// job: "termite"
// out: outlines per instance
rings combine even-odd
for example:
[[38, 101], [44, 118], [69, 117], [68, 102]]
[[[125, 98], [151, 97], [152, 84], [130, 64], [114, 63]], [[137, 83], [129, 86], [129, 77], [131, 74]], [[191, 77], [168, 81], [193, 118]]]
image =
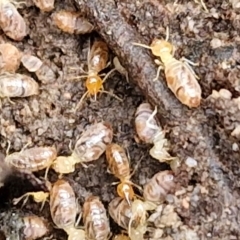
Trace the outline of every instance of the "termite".
[[52, 17], [53, 19], [54, 24], [63, 31], [72, 34], [84, 34], [92, 32], [94, 27], [88, 20], [82, 17], [80, 17], [80, 13], [70, 11], [62, 10], [61, 11], [54, 13]]
[[150, 46], [138, 43], [133, 43], [134, 45], [139, 46], [146, 48], [151, 49], [153, 55], [158, 57], [162, 60], [160, 61], [156, 58], [155, 63], [159, 65], [157, 72], [157, 75], [154, 81], [158, 79], [160, 74], [160, 69], [164, 68], [167, 84], [168, 86], [182, 104], [186, 105], [190, 108], [199, 106], [201, 101], [201, 95], [202, 91], [197, 79], [198, 78], [189, 64], [197, 65], [183, 57], [180, 61], [174, 58], [174, 46], [168, 41], [169, 35], [169, 29], [167, 28], [166, 40], [154, 39]]
[[86, 72], [87, 75], [76, 77], [71, 79], [76, 79], [87, 78], [86, 82], [86, 86], [87, 90], [80, 100], [75, 109], [75, 110], [81, 105], [83, 101], [88, 95], [93, 96], [94, 96], [94, 100], [96, 101], [97, 95], [99, 93], [106, 93], [116, 98], [120, 101], [122, 101], [122, 99], [121, 99], [114, 94], [104, 90], [103, 84], [108, 77], [109, 77], [112, 72], [116, 70], [115, 68], [108, 72], [104, 78], [105, 79], [101, 79], [99, 73], [108, 66], [108, 48], [105, 42], [104, 42], [100, 40], [96, 40], [91, 47], [88, 52], [88, 72]]
[[83, 206], [83, 220], [86, 234], [86, 238], [90, 240], [106, 240], [110, 239], [111, 235], [110, 228], [109, 220], [106, 213], [106, 210], [103, 205], [99, 198], [99, 197], [94, 196], [90, 196], [85, 202]]
[[169, 148], [169, 143], [165, 136], [165, 132], [164, 131], [155, 117], [157, 113], [157, 108], [156, 106], [154, 111], [153, 111], [150, 104], [148, 103], [144, 103], [140, 104], [136, 111], [135, 116], [135, 126], [137, 134], [140, 140], [147, 144], [151, 144], [155, 145], [150, 149], [150, 155], [161, 162], [171, 161], [176, 159], [176, 157], [171, 157], [169, 153], [168, 154]]
[[28, 34], [27, 31], [27, 27], [25, 21], [16, 8], [11, 2], [11, 0], [0, 0], [0, 26], [6, 35], [10, 38], [16, 41], [20, 41]]
[[53, 163], [52, 167], [57, 173], [64, 174], [74, 172], [75, 168], [75, 164], [82, 163], [85, 167], [84, 163], [96, 160], [105, 152], [107, 145], [111, 143], [113, 138], [113, 130], [111, 124], [104, 122], [100, 122], [90, 126], [86, 131], [84, 131], [79, 140], [76, 142], [75, 147], [71, 155], [67, 157], [63, 156], [59, 156]]
[[154, 175], [144, 187], [143, 195], [145, 200], [150, 202], [157, 203], [161, 203], [164, 201], [165, 201], [167, 195], [170, 193], [174, 192], [176, 188], [176, 184], [174, 181], [174, 175], [172, 171], [166, 170], [164, 171], [158, 172], [158, 173]]
[[109, 204], [108, 209], [110, 215], [116, 223], [124, 229], [128, 231], [128, 234], [131, 240], [138, 240], [143, 239], [143, 237], [147, 229], [147, 219], [148, 215], [147, 211], [156, 209], [156, 205], [150, 202], [145, 202], [138, 199], [132, 200], [130, 206], [126, 200], [119, 197], [117, 197], [112, 200]]
[[108, 163], [109, 171], [116, 177], [120, 180], [120, 184], [118, 184], [117, 191], [119, 196], [126, 199], [130, 205], [130, 200], [134, 199], [135, 194], [132, 185], [139, 187], [131, 182], [130, 179], [134, 172], [130, 174], [130, 167], [128, 158], [125, 151], [120, 145], [114, 143], [107, 145], [106, 152], [106, 158]]
[[9, 98], [14, 97], [26, 97], [39, 94], [39, 86], [37, 82], [32, 78], [26, 75], [14, 73], [5, 73], [0, 75], [0, 98], [4, 98], [5, 97]]

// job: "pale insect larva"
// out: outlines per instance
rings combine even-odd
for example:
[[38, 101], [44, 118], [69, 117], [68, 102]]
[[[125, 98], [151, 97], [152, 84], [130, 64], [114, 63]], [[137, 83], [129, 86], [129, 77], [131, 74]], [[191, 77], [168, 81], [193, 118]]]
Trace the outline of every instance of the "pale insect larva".
[[63, 156], [59, 156], [53, 163], [52, 168], [58, 173], [63, 174], [72, 173], [75, 169], [75, 164], [80, 163], [85, 163], [96, 160], [105, 152], [107, 145], [111, 143], [113, 138], [113, 130], [111, 124], [105, 122], [101, 122], [92, 125], [85, 131], [83, 133], [80, 138], [76, 143], [73, 151], [71, 156], [67, 157]]
[[0, 98], [4, 98], [5, 97], [9, 98], [14, 97], [26, 97], [39, 94], [39, 86], [37, 82], [33, 79], [30, 77], [26, 75], [14, 73], [5, 73], [0, 75]]
[[0, 0], [0, 26], [6, 35], [10, 38], [16, 41], [20, 41], [28, 34], [27, 27], [25, 21], [16, 8], [11, 2], [10, 0]]
[[111, 234], [110, 229], [109, 220], [106, 213], [106, 210], [103, 205], [99, 198], [99, 197], [94, 196], [90, 196], [85, 202], [83, 206], [83, 220], [86, 234], [86, 238], [90, 240], [106, 240], [110, 239]]
[[174, 175], [172, 171], [166, 170], [164, 171], [158, 172], [158, 173], [154, 175], [144, 187], [144, 190], [143, 195], [145, 200], [150, 202], [157, 203], [161, 203], [165, 201], [167, 195], [174, 192], [176, 187], [176, 183], [174, 181]]
[[22, 54], [15, 46], [9, 43], [1, 43], [0, 46], [0, 72], [2, 73], [7, 72], [14, 73], [18, 69], [20, 65], [20, 61]]

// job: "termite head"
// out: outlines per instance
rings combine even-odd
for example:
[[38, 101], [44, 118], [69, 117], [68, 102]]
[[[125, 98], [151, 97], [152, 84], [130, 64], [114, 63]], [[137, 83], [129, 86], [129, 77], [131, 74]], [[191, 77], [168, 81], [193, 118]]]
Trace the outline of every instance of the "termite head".
[[117, 192], [120, 197], [126, 199], [130, 206], [130, 200], [133, 200], [134, 196], [135, 196], [134, 191], [132, 187], [129, 183], [120, 183], [117, 187]]
[[160, 57], [162, 55], [166, 53], [172, 54], [173, 53], [173, 49], [174, 49], [173, 45], [167, 41], [166, 40], [154, 39], [150, 46], [151, 50], [153, 54], [154, 55]]
[[71, 173], [75, 171], [75, 162], [76, 164], [75, 158], [71, 156], [67, 157], [63, 156], [58, 156], [54, 162], [53, 161], [52, 169], [58, 173], [62, 174], [66, 174]]
[[97, 93], [103, 88], [103, 82], [101, 78], [97, 75], [91, 75], [87, 78], [86, 83], [86, 88], [88, 89], [88, 93], [93, 96], [94, 96], [95, 100], [96, 100]]

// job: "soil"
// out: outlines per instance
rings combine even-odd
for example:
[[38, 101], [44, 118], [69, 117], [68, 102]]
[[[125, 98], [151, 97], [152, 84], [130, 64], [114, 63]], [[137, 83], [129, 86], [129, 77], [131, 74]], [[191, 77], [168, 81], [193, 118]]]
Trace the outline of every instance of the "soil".
[[[176, 173], [177, 190], [174, 195], [170, 195], [152, 216], [153, 222], [146, 239], [172, 239], [176, 240], [189, 239], [240, 239], [239, 226], [240, 222], [239, 213], [240, 190], [239, 177], [239, 138], [240, 111], [239, 98], [240, 94], [239, 71], [240, 54], [239, 49], [240, 9], [235, 8], [229, 1], [205, 0], [209, 13], [205, 12], [201, 4], [194, 1], [179, 1], [175, 4], [170, 1], [147, 0], [143, 1], [110, 1], [84, 1], [56, 0], [54, 12], [61, 9], [72, 10], [79, 8], [95, 26], [96, 31], [86, 35], [73, 35], [65, 33], [52, 24], [51, 13], [43, 13], [29, 1], [26, 6], [19, 10], [29, 28], [29, 35], [20, 42], [15, 42], [2, 35], [2, 39], [13, 44], [24, 52], [32, 54], [51, 65], [55, 72], [55, 80], [40, 82], [35, 74], [31, 74], [21, 65], [18, 72], [32, 76], [41, 86], [40, 94], [32, 97], [11, 99], [15, 104], [10, 103], [7, 99], [1, 99], [0, 120], [0, 150], [4, 155], [10, 141], [10, 153], [19, 151], [30, 141], [33, 146], [55, 146], [58, 150], [59, 155], [70, 155], [69, 143], [74, 144], [87, 126], [102, 120], [110, 122], [114, 130], [114, 142], [119, 143], [129, 151], [133, 168], [141, 157], [144, 157], [131, 181], [142, 186], [157, 172], [171, 168], [165, 163], [161, 163], [151, 158], [148, 152], [151, 147], [135, 141], [134, 114], [138, 105], [148, 98], [150, 102], [158, 105], [162, 124], [168, 131], [167, 136], [171, 143], [171, 155], [178, 156], [181, 161]], [[113, 17], [111, 10], [113, 4], [129, 28], [130, 34], [136, 32], [139, 37], [138, 41], [149, 45], [154, 38], [164, 38], [166, 26], [170, 29], [170, 42], [176, 46], [175, 58], [185, 57], [200, 64], [194, 70], [200, 79], [203, 100], [200, 108], [191, 110], [180, 104], [166, 86], [163, 72], [154, 92], [153, 82], [151, 83], [157, 68], [153, 61], [154, 59], [149, 50], [141, 49], [138, 56], [120, 45], [118, 39], [114, 39], [114, 33], [107, 35], [107, 31], [111, 26]], [[73, 77], [83, 75], [81, 68], [87, 69], [87, 55], [89, 43], [100, 37], [104, 38], [111, 50], [111, 58], [116, 53], [130, 74], [130, 83], [118, 71], [111, 75], [105, 84], [105, 90], [112, 92], [124, 100], [121, 102], [107, 94], [102, 94], [94, 101], [88, 98], [81, 109], [74, 113], [74, 108], [86, 90], [84, 80], [72, 81]], [[76, 165], [76, 172], [64, 176], [74, 189], [81, 205], [84, 203], [85, 198], [93, 194], [99, 196], [106, 208], [111, 200], [117, 196], [116, 187], [111, 184], [117, 180], [108, 171], [104, 154], [100, 159], [90, 164], [89, 168], [84, 168], [80, 165]], [[0, 190], [0, 202], [1, 212], [9, 212], [13, 207], [12, 200], [29, 191], [39, 190], [25, 178], [12, 175], [5, 179], [4, 186]], [[52, 223], [48, 203], [41, 212], [40, 205], [30, 200], [21, 210], [45, 217]], [[51, 239], [65, 240], [67, 236], [63, 231], [53, 228]], [[122, 230], [110, 219], [112, 233], [118, 233]], [[147, 85], [139, 85], [137, 74], [144, 76]], [[51, 170], [49, 176], [51, 182], [57, 181], [57, 174]], [[35, 176], [43, 176], [45, 171], [39, 171]], [[189, 159], [196, 162], [193, 166], [189, 164]], [[20, 209], [22, 204], [18, 204], [15, 208]], [[103, 11], [93, 11], [97, 7]], [[110, 71], [111, 65], [105, 72]], [[103, 21], [109, 21], [109, 25]]]

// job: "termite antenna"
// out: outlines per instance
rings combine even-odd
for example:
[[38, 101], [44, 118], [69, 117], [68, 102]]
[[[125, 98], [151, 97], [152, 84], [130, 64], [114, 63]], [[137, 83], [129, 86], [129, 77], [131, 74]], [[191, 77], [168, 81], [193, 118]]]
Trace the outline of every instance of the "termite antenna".
[[152, 47], [144, 44], [133, 42], [132, 44], [136, 46], [138, 46], [149, 49], [152, 49]]

